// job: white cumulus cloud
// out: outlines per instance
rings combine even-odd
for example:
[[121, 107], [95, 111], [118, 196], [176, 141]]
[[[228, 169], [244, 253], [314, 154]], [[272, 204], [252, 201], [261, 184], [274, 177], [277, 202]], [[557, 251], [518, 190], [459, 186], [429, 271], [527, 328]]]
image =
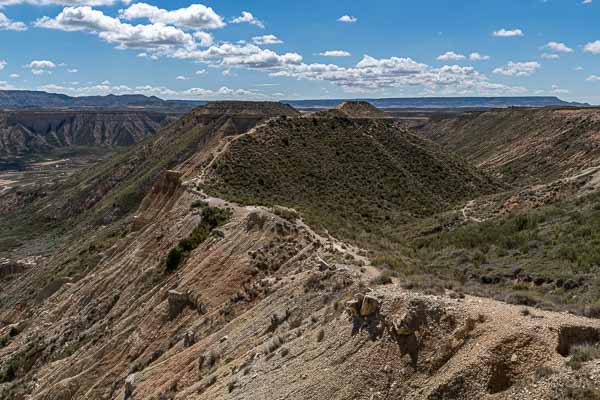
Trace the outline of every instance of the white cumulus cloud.
[[551, 53], [542, 53], [540, 57], [544, 59], [553, 60], [559, 59], [560, 57], [560, 55]]
[[466, 57], [453, 51], [449, 51], [437, 57], [437, 60], [444, 61], [458, 61], [466, 59]]
[[355, 23], [359, 20], [356, 17], [348, 15], [344, 15], [337, 19], [338, 22], [349, 23]]
[[263, 35], [261, 36], [256, 36], [252, 38], [253, 43], [259, 45], [280, 44], [284, 42], [274, 35]]
[[341, 50], [327, 50], [329, 51], [324, 51], [318, 54], [321, 56], [328, 57], [347, 57], [351, 56], [351, 53], [347, 51]]
[[178, 28], [160, 23], [156, 23], [145, 25], [133, 25], [121, 22], [118, 18], [107, 16], [103, 12], [86, 6], [82, 7], [67, 7], [60, 14], [53, 18], [43, 17], [37, 20], [35, 26], [42, 28], [55, 29], [67, 31], [87, 31], [96, 35], [108, 43], [115, 43], [119, 49], [132, 48], [166, 48], [174, 46], [185, 46], [191, 48], [195, 47], [196, 43], [192, 35]]
[[261, 94], [253, 91], [242, 89], [232, 89], [228, 87], [224, 86], [216, 90], [207, 89], [201, 88], [191, 88], [183, 92], [184, 94], [191, 95], [195, 97], [205, 98], [210, 97], [230, 98], [239, 97], [261, 97]]
[[511, 62], [504, 66], [494, 69], [494, 73], [506, 76], [517, 77], [526, 77], [531, 75], [541, 68], [541, 65], [537, 62], [533, 61], [525, 62]]
[[14, 21], [9, 18], [3, 13], [0, 12], [0, 30], [4, 30], [21, 31], [27, 30], [27, 25], [22, 22], [18, 22]]
[[194, 38], [199, 41], [201, 46], [203, 47], [207, 47], [211, 46], [214, 42], [214, 38], [212, 34], [208, 33], [209, 32], [198, 31], [193, 34]]
[[182, 8], [170, 11], [145, 3], [135, 3], [125, 10], [121, 10], [119, 14], [121, 19], [125, 20], [146, 19], [155, 24], [160, 23], [162, 24], [193, 29], [217, 29], [225, 26], [224, 19], [212, 9], [201, 4], [193, 4], [186, 8]]
[[568, 47], [566, 44], [552, 41], [552, 42], [547, 43], [543, 48], [545, 48], [551, 51], [561, 53], [569, 53], [573, 52], [573, 49]]
[[310, 80], [331, 82], [349, 92], [366, 92], [391, 88], [414, 87], [420, 86], [429, 93], [456, 94], [476, 93], [480, 94], [521, 93], [526, 89], [489, 82], [488, 78], [473, 68], [454, 65], [447, 65], [436, 68], [417, 62], [410, 58], [393, 57], [385, 59], [379, 59], [366, 55], [353, 67], [343, 67], [333, 64], [305, 64], [287, 65], [279, 71], [271, 73], [272, 76], [300, 78]]
[[474, 52], [469, 55], [469, 59], [472, 61], [485, 61], [490, 60], [490, 56], [486, 55], [483, 55], [477, 52]]
[[523, 30], [519, 29], [503, 29], [505, 28], [498, 30], [493, 32], [493, 36], [500, 37], [517, 37], [524, 36]]
[[23, 67], [33, 69], [52, 69], [57, 67], [57, 66], [54, 62], [47, 60], [35, 60], [33, 61]]
[[596, 40], [596, 41], [588, 43], [584, 46], [584, 51], [595, 55], [600, 54], [600, 40]]
[[139, 58], [143, 58], [156, 61], [157, 60], [161, 59], [160, 58], [158, 55], [154, 54], [150, 54], [146, 52], [140, 52], [142, 53], [138, 53], [137, 56]]
[[271, 50], [262, 48], [253, 44], [241, 44], [223, 43], [218, 45], [214, 45], [205, 50], [194, 50], [190, 51], [183, 49], [179, 49], [169, 56], [182, 59], [191, 59], [200, 62], [228, 68], [237, 67], [253, 69], [268, 69], [279, 68], [288, 65], [302, 63], [302, 56], [296, 53], [289, 53], [279, 54]]
[[264, 28], [265, 27], [263, 22], [258, 19], [251, 13], [247, 11], [243, 11], [239, 17], [233, 18], [230, 22], [234, 24], [244, 23], [248, 23], [249, 24], [254, 25], [260, 28]]

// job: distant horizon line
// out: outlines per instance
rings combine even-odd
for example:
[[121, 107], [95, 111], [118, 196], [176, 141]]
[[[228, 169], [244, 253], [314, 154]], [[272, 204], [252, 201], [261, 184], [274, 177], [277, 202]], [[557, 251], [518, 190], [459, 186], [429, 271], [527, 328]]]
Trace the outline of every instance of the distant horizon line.
[[72, 95], [64, 93], [41, 90], [23, 89], [0, 89], [0, 92], [20, 92], [43, 93], [65, 96], [75, 98], [98, 97], [107, 97], [112, 96], [116, 97], [133, 96], [142, 96], [148, 98], [156, 98], [165, 101], [197, 101], [201, 102], [218, 101], [272, 101], [276, 102], [289, 101], [310, 101], [339, 100], [359, 100], [414, 99], [508, 99], [520, 98], [524, 99], [528, 98], [543, 99], [541, 98], [558, 99], [565, 102], [585, 102], [581, 101], [566, 101], [556, 95], [518, 95], [492, 96], [488, 95], [454, 96], [409, 96], [403, 97], [399, 96], [387, 97], [342, 97], [320, 98], [302, 98], [279, 100], [234, 99], [228, 100], [221, 99], [213, 100], [179, 98], [175, 99], [166, 99], [162, 97], [154, 95], [149, 95], [139, 92], [116, 94], [117, 93], [81, 95]]
[[[558, 101], [567, 105], [587, 107], [594, 107], [599, 105], [579, 100], [564, 100], [557, 95], [524, 95], [486, 96], [482, 95], [460, 96], [423, 96], [401, 97], [366, 97], [312, 98], [263, 99], [251, 98], [227, 98], [205, 99], [175, 98], [164, 98], [159, 96], [146, 94], [139, 92], [117, 94], [113, 93], [103, 94], [75, 95], [57, 92], [52, 92], [41, 90], [19, 89], [0, 89], [0, 93], [34, 93], [59, 96], [74, 99], [105, 98], [111, 97], [120, 98], [131, 96], [136, 96], [149, 99], [155, 99], [165, 102], [185, 102], [195, 104], [202, 104], [219, 101], [240, 101], [263, 102], [292, 103], [306, 103], [315, 102], [332, 103], [348, 101], [370, 101], [374, 102], [399, 101], [418, 101], [471, 100], [475, 101], [488, 100], [492, 101], [496, 100], [509, 102], [516, 99], [526, 100], [540, 100], [545, 99]], [[481, 105], [461, 105], [453, 108], [486, 107]], [[515, 104], [511, 106], [527, 106], [527, 104]], [[384, 108], [384, 105], [379, 105], [380, 108]], [[560, 104], [556, 104], [553, 106], [560, 106]], [[488, 107], [493, 107], [491, 103]]]

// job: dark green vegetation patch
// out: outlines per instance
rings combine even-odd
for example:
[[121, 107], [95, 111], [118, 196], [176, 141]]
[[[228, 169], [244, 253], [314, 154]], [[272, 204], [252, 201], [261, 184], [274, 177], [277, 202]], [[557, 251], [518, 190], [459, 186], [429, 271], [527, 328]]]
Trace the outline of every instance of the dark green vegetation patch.
[[391, 120], [352, 120], [344, 118], [287, 118], [274, 121], [250, 135], [246, 135], [233, 142], [228, 151], [215, 165], [214, 176], [207, 189], [214, 194], [242, 204], [277, 205], [295, 208], [312, 226], [324, 228], [339, 237], [352, 240], [378, 242], [380, 237], [393, 237], [395, 227], [419, 217], [428, 216], [445, 209], [456, 203], [497, 189], [497, 185], [490, 179], [459, 159], [448, 155], [432, 142], [397, 128]]
[[231, 216], [231, 211], [222, 209], [205, 206], [202, 212], [202, 220], [187, 238], [180, 241], [179, 244], [168, 253], [165, 260], [165, 268], [167, 272], [174, 272], [183, 262], [189, 255], [189, 253], [195, 249], [208, 238], [213, 230], [225, 224]]

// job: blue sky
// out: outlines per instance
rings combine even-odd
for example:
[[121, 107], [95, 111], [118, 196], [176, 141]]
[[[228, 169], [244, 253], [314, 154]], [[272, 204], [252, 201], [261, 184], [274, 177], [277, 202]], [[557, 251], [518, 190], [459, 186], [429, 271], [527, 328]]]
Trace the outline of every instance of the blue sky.
[[226, 1], [30, 0], [0, 0], [0, 88], [45, 90], [73, 95], [140, 93], [168, 98], [211, 99], [266, 99], [510, 95], [555, 95], [565, 99], [600, 104], [600, 0], [482, 0], [478, 1], [432, 0], [427, 1], [383, 0]]

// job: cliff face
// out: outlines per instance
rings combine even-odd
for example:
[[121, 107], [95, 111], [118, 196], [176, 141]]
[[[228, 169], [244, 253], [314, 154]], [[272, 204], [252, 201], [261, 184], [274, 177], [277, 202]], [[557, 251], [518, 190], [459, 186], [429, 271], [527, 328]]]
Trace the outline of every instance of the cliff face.
[[125, 146], [140, 142], [146, 137], [155, 134], [161, 127], [174, 119], [174, 115], [150, 112], [54, 111], [21, 111], [17, 112], [5, 112], [0, 117], [0, 156], [15, 156], [49, 151], [53, 149], [75, 146]]

